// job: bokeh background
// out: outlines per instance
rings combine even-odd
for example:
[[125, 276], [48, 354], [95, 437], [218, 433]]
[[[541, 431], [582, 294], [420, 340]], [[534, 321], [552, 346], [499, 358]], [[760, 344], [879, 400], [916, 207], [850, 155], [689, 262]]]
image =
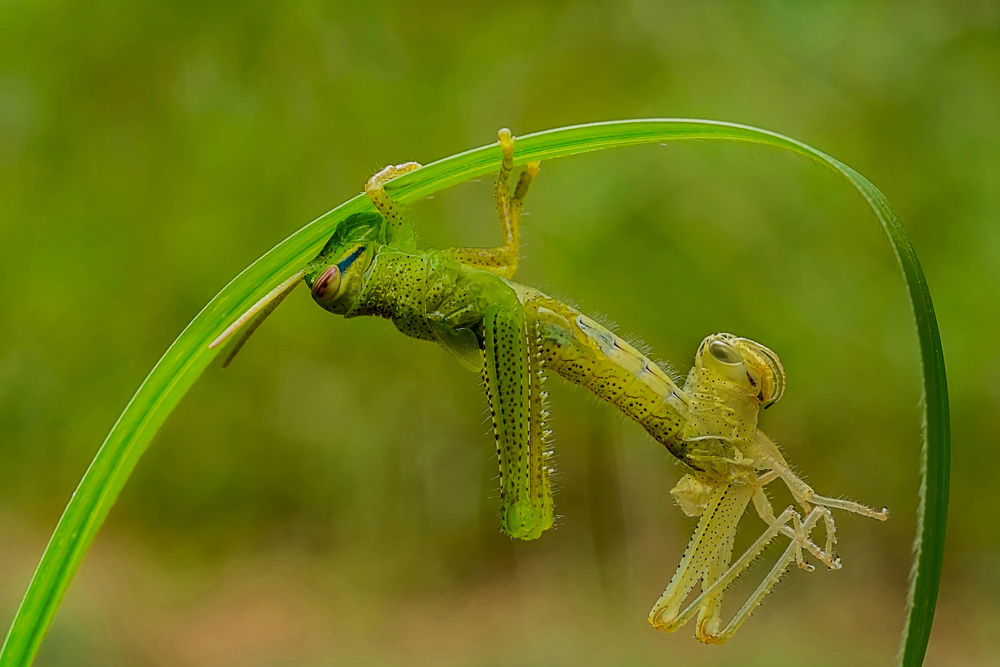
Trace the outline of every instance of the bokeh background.
[[[614, 322], [682, 373], [702, 336], [728, 330], [766, 343], [781, 355], [790, 378], [785, 398], [761, 423], [818, 490], [893, 508], [885, 525], [846, 514], [839, 520], [842, 572], [790, 573], [728, 646], [702, 647], [687, 628], [671, 636], [648, 629], [644, 616], [674, 570], [694, 522], [680, 513], [667, 493], [682, 472], [659, 445], [578, 388], [551, 381], [558, 470], [557, 527], [533, 543], [515, 543], [498, 532], [495, 455], [478, 380], [433, 345], [405, 340], [386, 321], [337, 319], [314, 307], [304, 292], [292, 295], [226, 373], [210, 370], [179, 407], [141, 461], [71, 588], [38, 658], [39, 665], [580, 665], [886, 665], [897, 651], [914, 532], [920, 432], [917, 344], [904, 289], [887, 241], [863, 201], [831, 172], [771, 149], [698, 142], [603, 152], [545, 164], [527, 205], [520, 279]], [[953, 489], [945, 571], [928, 665], [987, 665], [1000, 663], [1000, 488], [991, 472], [998, 468], [1000, 194], [1000, 6], [993, 1], [682, 3], [655, 2], [426, 3], [3, 1], [0, 10], [0, 626], [6, 628], [59, 514], [107, 431], [142, 379], [179, 331], [231, 277], [290, 232], [359, 191], [370, 173], [389, 162], [432, 160], [492, 141], [501, 125], [522, 133], [588, 121], [641, 117], [702, 117], [759, 125], [807, 141], [859, 169], [887, 194], [914, 239], [935, 298], [949, 370], [954, 440]], [[427, 246], [493, 245], [498, 237], [489, 180], [457, 186], [410, 211]], [[740, 538], [745, 545], [763, 526], [748, 514]]]

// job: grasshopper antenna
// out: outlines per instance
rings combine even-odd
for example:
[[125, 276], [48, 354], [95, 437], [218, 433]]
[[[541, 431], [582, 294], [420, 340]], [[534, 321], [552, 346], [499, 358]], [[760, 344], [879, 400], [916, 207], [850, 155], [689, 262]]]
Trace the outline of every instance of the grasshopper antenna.
[[305, 275], [305, 270], [303, 269], [287, 279], [262, 298], [244, 313], [209, 345], [209, 349], [214, 349], [249, 322], [249, 324], [232, 347], [222, 365], [222, 369], [226, 369], [249, 338], [278, 305], [291, 293]]

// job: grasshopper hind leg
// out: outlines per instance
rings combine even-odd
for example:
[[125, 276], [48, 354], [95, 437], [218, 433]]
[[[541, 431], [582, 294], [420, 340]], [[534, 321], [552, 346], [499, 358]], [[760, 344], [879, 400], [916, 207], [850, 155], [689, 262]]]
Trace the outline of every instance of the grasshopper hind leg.
[[[737, 562], [694, 602], [692, 606], [698, 605], [702, 598], [710, 598], [721, 593], [757, 557], [767, 544], [780, 533], [784, 533], [790, 520], [794, 526], [794, 537], [760, 584], [722, 630], [703, 634], [703, 626], [699, 625], [698, 632], [698, 639], [706, 643], [719, 644], [726, 643], [760, 604], [792, 563], [796, 562], [803, 568], [802, 548], [808, 548], [812, 542], [809, 536], [819, 522], [830, 517], [827, 508], [815, 507], [803, 522], [793, 507], [788, 507], [772, 524], [768, 529], [744, 554]], [[682, 618], [689, 613], [686, 611]]]
[[[657, 629], [673, 631], [685, 624], [695, 612], [700, 612], [699, 635], [703, 626], [711, 630], [718, 625], [723, 591], [719, 590], [709, 597], [706, 592], [714, 589], [706, 580], [717, 580], [727, 569], [733, 546], [733, 541], [739, 521], [750, 501], [754, 488], [753, 484], [731, 481], [713, 489], [712, 495], [704, 507], [699, 522], [677, 569], [667, 587], [650, 612], [648, 620]], [[702, 582], [703, 593], [682, 612], [685, 601], [698, 582]]]
[[548, 434], [544, 422], [546, 416], [543, 387], [544, 375], [538, 352], [534, 318], [528, 318], [522, 305], [514, 298], [489, 307], [484, 317], [483, 374], [493, 420], [500, 472], [502, 530], [512, 537], [527, 540], [536, 538], [553, 524], [553, 503], [549, 477], [549, 455], [546, 442]]
[[[678, 569], [667, 588], [650, 613], [649, 621], [657, 628], [672, 632], [683, 626], [697, 614], [696, 637], [704, 643], [721, 644], [727, 641], [759, 605], [793, 562], [803, 569], [814, 569], [805, 561], [804, 550], [834, 569], [839, 568], [839, 560], [831, 553], [835, 532], [829, 509], [814, 506], [803, 521], [794, 507], [789, 507], [775, 518], [762, 486], [776, 477], [754, 483], [729, 484], [717, 490], [707, 506]], [[721, 607], [724, 592], [753, 562], [778, 535], [786, 535], [791, 541], [765, 577], [732, 618], [723, 626]], [[758, 513], [770, 524], [763, 534], [730, 566], [734, 538], [739, 519], [752, 496]], [[822, 520], [828, 533], [826, 549], [821, 549], [811, 540], [811, 533]], [[682, 605], [690, 592], [700, 580], [701, 592], [688, 606]]]

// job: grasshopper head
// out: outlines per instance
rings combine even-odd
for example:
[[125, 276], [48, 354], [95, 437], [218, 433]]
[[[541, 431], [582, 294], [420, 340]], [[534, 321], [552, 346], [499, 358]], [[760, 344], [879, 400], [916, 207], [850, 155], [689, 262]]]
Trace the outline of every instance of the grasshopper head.
[[306, 267], [304, 279], [317, 303], [325, 309], [336, 314], [346, 314], [353, 304], [361, 289], [364, 274], [370, 266], [378, 247], [391, 241], [391, 227], [379, 214], [370, 212], [352, 215], [343, 221], [318, 256]]
[[215, 349], [236, 332], [243, 331], [223, 362], [223, 369], [229, 364], [255, 330], [296, 286], [303, 278], [311, 290], [313, 297], [323, 308], [338, 314], [346, 314], [360, 291], [364, 274], [379, 247], [393, 241], [393, 229], [379, 214], [370, 212], [351, 215], [342, 221], [320, 254], [305, 268], [288, 278], [246, 311], [208, 346]]
[[721, 333], [707, 337], [702, 343], [696, 356], [696, 367], [709, 368], [728, 380], [744, 387], [749, 395], [753, 395], [765, 409], [778, 401], [783, 394], [785, 385], [785, 373], [778, 356], [768, 348], [753, 341], [726, 333]]

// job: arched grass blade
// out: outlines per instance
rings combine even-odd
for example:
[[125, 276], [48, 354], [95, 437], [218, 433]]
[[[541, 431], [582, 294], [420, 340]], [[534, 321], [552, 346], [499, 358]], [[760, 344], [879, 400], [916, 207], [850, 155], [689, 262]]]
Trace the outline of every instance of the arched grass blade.
[[[179, 336], [148, 375], [105, 440], [64, 511], [19, 608], [0, 654], [0, 667], [10, 667], [30, 664], [80, 563], [123, 486], [158, 428], [219, 351], [208, 344], [265, 294], [297, 271], [318, 252], [338, 222], [351, 214], [371, 208], [366, 198], [361, 194], [310, 223], [266, 253], [219, 292]], [[889, 238], [901, 267], [915, 316], [923, 369], [925, 439], [921, 454], [921, 495], [915, 560], [906, 622], [899, 663], [907, 667], [921, 665], [928, 641], [939, 587], [947, 514], [949, 474], [949, 412], [943, 352], [930, 294], [914, 249], [896, 215], [881, 192], [857, 172], [824, 153], [782, 135], [747, 126], [702, 120], [654, 119], [591, 124], [562, 128], [518, 137], [518, 163], [545, 160], [621, 146], [682, 140], [717, 140], [770, 145], [804, 155], [839, 172], [865, 197]], [[460, 182], [494, 172], [500, 165], [500, 145], [493, 144], [442, 159], [390, 182], [386, 189], [401, 203], [421, 198]]]

